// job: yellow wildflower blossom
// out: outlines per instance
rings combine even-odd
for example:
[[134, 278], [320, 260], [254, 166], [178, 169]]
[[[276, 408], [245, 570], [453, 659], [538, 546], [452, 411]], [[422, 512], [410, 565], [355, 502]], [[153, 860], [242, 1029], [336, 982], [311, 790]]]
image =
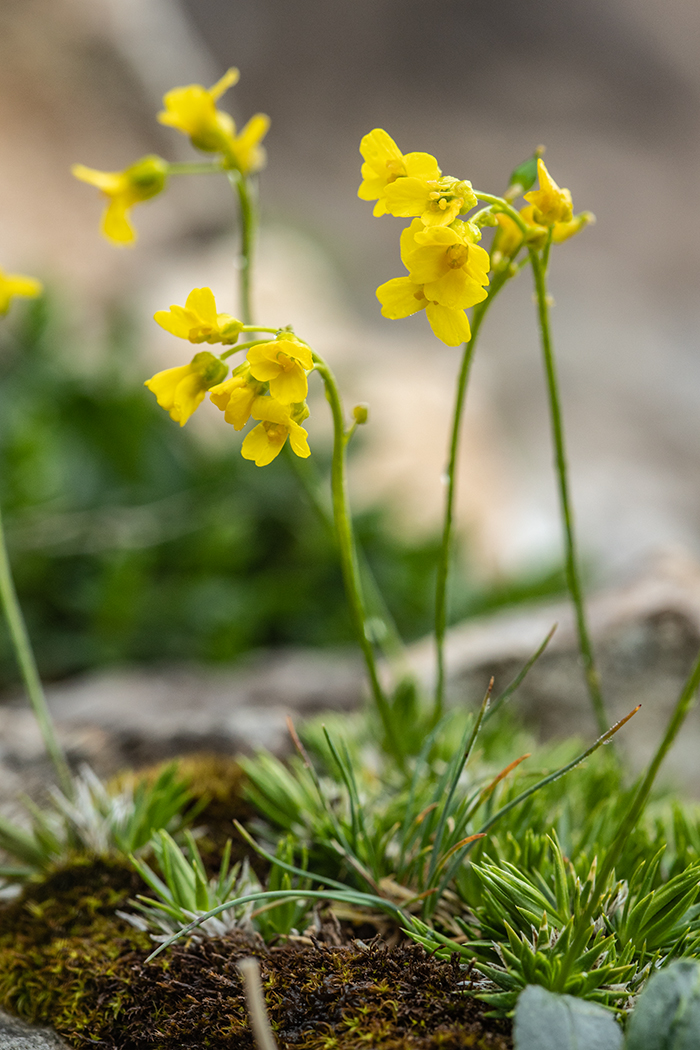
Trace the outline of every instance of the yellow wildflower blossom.
[[4, 315], [8, 312], [12, 298], [17, 296], [30, 297], [35, 297], [41, 294], [43, 290], [43, 286], [41, 282], [34, 278], [20, 274], [7, 274], [0, 269], [0, 315]]
[[524, 199], [534, 206], [536, 221], [549, 227], [559, 222], [566, 223], [571, 221], [573, 214], [571, 193], [568, 189], [560, 188], [550, 175], [542, 159], [538, 157], [537, 168], [540, 189], [524, 194]]
[[265, 155], [260, 143], [269, 128], [269, 118], [263, 114], [256, 114], [237, 136], [235, 123], [229, 114], [217, 109], [216, 102], [239, 78], [239, 71], [231, 67], [211, 89], [205, 89], [202, 85], [194, 84], [173, 89], [163, 97], [165, 109], [157, 115], [160, 123], [174, 128], [189, 136], [193, 146], [205, 152], [218, 152], [224, 154], [229, 165], [237, 168], [244, 174], [259, 170], [265, 164]]
[[136, 234], [129, 220], [129, 210], [136, 204], [154, 197], [164, 189], [167, 181], [168, 165], [162, 158], [149, 154], [121, 172], [104, 172], [78, 164], [72, 166], [71, 171], [76, 178], [98, 188], [110, 200], [102, 218], [101, 231], [106, 238], [117, 244], [132, 244], [136, 239]]
[[241, 452], [243, 457], [254, 461], [258, 467], [271, 463], [280, 452], [288, 437], [293, 452], [301, 458], [307, 458], [310, 454], [307, 431], [300, 424], [308, 415], [308, 409], [305, 403], [291, 405], [283, 404], [272, 397], [258, 397], [254, 400], [251, 412], [251, 417], [261, 422], [247, 434], [243, 442]]
[[[520, 215], [530, 228], [526, 238], [513, 220], [506, 213], [498, 213], [496, 217], [498, 226], [492, 245], [492, 263], [497, 265], [501, 257], [513, 257], [521, 247], [525, 239], [536, 247], [543, 247], [548, 235], [548, 228], [535, 220], [535, 206], [531, 204], [520, 209]], [[552, 242], [561, 243], [578, 233], [586, 226], [595, 222], [595, 216], [590, 212], [582, 212], [567, 222], [556, 222], [552, 228]]]
[[188, 365], [171, 368], [157, 373], [143, 384], [154, 393], [160, 406], [169, 412], [172, 419], [183, 426], [192, 415], [202, 401], [207, 390], [220, 383], [228, 370], [226, 364], [209, 352], [203, 351], [196, 354]]
[[249, 420], [255, 399], [265, 393], [266, 388], [265, 384], [258, 382], [251, 376], [249, 364], [245, 363], [234, 370], [230, 378], [209, 389], [210, 399], [219, 409], [225, 413], [225, 421], [233, 426], [237, 430], [241, 430]]
[[469, 321], [464, 310], [443, 305], [426, 297], [424, 285], [416, 283], [409, 277], [399, 277], [384, 283], [376, 290], [377, 297], [382, 304], [382, 315], [391, 319], [401, 319], [425, 308], [427, 318], [436, 337], [449, 346], [456, 346], [469, 340], [471, 336]]
[[488, 253], [475, 242], [479, 232], [469, 223], [456, 223], [451, 227], [425, 227], [420, 219], [414, 219], [410, 227], [404, 230], [401, 237], [401, 257], [412, 281], [424, 286], [424, 293], [427, 299], [451, 308], [464, 309], [482, 301], [488, 295], [484, 287], [489, 283], [490, 260]]
[[589, 211], [585, 211], [573, 216], [569, 222], [557, 222], [553, 228], [552, 238], [555, 243], [560, 243], [575, 235], [588, 225], [594, 224], [596, 220], [595, 215]]
[[466, 212], [476, 205], [477, 201], [472, 189], [471, 183], [450, 177], [445, 177], [435, 180], [412, 176], [397, 179], [385, 188], [385, 206], [389, 214], [396, 217], [407, 217], [418, 216], [425, 226], [448, 225], [454, 221], [460, 213]]
[[289, 404], [303, 401], [308, 392], [307, 372], [313, 369], [314, 365], [311, 349], [289, 333], [283, 333], [274, 340], [251, 347], [247, 354], [251, 375], [260, 382], [268, 382], [272, 397], [285, 404]]
[[386, 189], [397, 180], [406, 177], [436, 181], [440, 179], [442, 173], [434, 157], [426, 153], [415, 152], [404, 155], [390, 136], [382, 129], [375, 129], [361, 139], [360, 151], [364, 159], [361, 170], [362, 180], [358, 193], [360, 199], [368, 201], [377, 200], [373, 213], [377, 217], [388, 213], [386, 197]]
[[187, 298], [185, 307], [171, 305], [170, 309], [156, 312], [154, 319], [164, 330], [193, 343], [214, 343], [234, 344], [244, 324], [228, 313], [217, 313], [215, 298], [211, 289], [207, 287], [193, 289]]

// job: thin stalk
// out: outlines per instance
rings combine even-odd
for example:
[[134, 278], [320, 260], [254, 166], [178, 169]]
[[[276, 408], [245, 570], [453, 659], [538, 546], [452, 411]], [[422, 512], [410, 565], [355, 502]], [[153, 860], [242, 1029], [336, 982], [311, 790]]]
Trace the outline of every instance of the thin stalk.
[[0, 512], [0, 597], [7, 621], [10, 636], [27, 695], [33, 710], [47, 751], [53, 763], [61, 788], [68, 798], [73, 798], [73, 784], [66, 758], [57, 739], [37, 667], [35, 658], [13, 581], [5, 539], [2, 517]]
[[676, 738], [685, 719], [695, 701], [700, 682], [700, 656], [698, 656], [680, 693], [665, 733], [629, 808], [623, 819], [597, 874], [590, 898], [577, 924], [578, 928], [563, 960], [559, 980], [560, 990], [564, 988], [570, 970], [589, 938], [592, 918], [609, 877], [617, 862], [627, 839], [642, 814], [661, 764]]
[[434, 701], [433, 724], [439, 722], [444, 712], [446, 670], [445, 665], [444, 644], [447, 622], [448, 583], [451, 555], [455, 496], [456, 492], [456, 470], [462, 421], [469, 375], [480, 328], [489, 305], [508, 279], [510, 272], [507, 267], [495, 275], [487, 298], [475, 306], [472, 318], [472, 332], [470, 341], [465, 344], [458, 379], [453, 414], [448, 462], [445, 474], [446, 488], [442, 538], [437, 569], [435, 608], [436, 682]]
[[240, 227], [239, 291], [241, 317], [245, 325], [253, 325], [253, 317], [251, 295], [252, 263], [257, 223], [257, 211], [252, 182], [237, 171], [229, 171], [227, 175], [231, 186], [237, 194], [239, 203]]
[[367, 616], [363, 597], [359, 567], [348, 497], [346, 455], [347, 441], [342, 404], [335, 377], [323, 359], [314, 352], [315, 368], [323, 380], [333, 419], [334, 435], [331, 474], [331, 485], [334, 520], [343, 577], [355, 631], [363, 654], [369, 678], [372, 695], [386, 733], [389, 744], [397, 758], [401, 758], [401, 750], [396, 740], [391, 720], [389, 706], [380, 682], [373, 647], [367, 627]]
[[241, 975], [251, 1027], [256, 1044], [257, 1050], [278, 1050], [278, 1044], [275, 1039], [269, 1022], [260, 974], [260, 965], [258, 959], [254, 957], [248, 957], [237, 962], [237, 967]]
[[219, 162], [172, 162], [168, 164], [168, 175], [215, 174], [220, 174], [225, 170]]
[[535, 248], [530, 245], [529, 252], [536, 293], [541, 343], [546, 375], [559, 495], [564, 529], [567, 583], [574, 607], [579, 646], [587, 688], [600, 733], [604, 731], [608, 721], [588, 629], [578, 563], [573, 511], [569, 492], [568, 471], [558, 380], [551, 337], [545, 263]]

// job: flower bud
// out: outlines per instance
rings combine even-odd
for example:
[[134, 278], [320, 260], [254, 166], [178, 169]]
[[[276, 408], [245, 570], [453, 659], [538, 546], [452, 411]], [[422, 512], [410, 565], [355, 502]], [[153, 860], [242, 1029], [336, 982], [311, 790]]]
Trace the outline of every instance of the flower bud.
[[361, 403], [353, 407], [352, 414], [357, 425], [363, 425], [367, 423], [369, 410], [368, 405], [364, 403]]

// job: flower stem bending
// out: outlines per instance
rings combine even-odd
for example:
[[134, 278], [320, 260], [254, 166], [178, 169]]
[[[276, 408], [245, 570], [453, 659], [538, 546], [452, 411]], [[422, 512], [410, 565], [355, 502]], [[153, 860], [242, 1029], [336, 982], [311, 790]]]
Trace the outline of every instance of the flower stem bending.
[[315, 367], [324, 383], [333, 418], [334, 436], [331, 477], [333, 511], [343, 577], [356, 633], [362, 651], [370, 681], [371, 692], [386, 733], [389, 746], [397, 757], [401, 757], [401, 750], [396, 740], [388, 703], [379, 678], [372, 643], [369, 635], [358, 560], [354, 537], [347, 490], [346, 452], [348, 437], [345, 427], [342, 404], [336, 381], [329, 367], [318, 354], [314, 352]]
[[455, 398], [448, 462], [445, 474], [446, 488], [442, 538], [438, 561], [435, 606], [436, 676], [433, 721], [436, 725], [444, 713], [445, 686], [446, 677], [444, 647], [447, 619], [448, 583], [452, 541], [454, 505], [456, 492], [456, 470], [462, 421], [469, 375], [480, 327], [489, 305], [511, 274], [507, 268], [494, 275], [488, 297], [474, 307], [471, 326], [472, 332], [470, 342], [465, 343]]
[[245, 325], [253, 325], [253, 317], [251, 296], [252, 261], [257, 223], [257, 210], [251, 181], [236, 170], [227, 172], [228, 179], [238, 196], [240, 221], [239, 291], [240, 295], [240, 315]]
[[549, 241], [542, 257], [532, 245], [528, 248], [533, 274], [536, 294], [541, 342], [545, 368], [561, 510], [563, 519], [566, 554], [566, 573], [569, 590], [574, 607], [579, 645], [587, 687], [599, 730], [603, 733], [608, 722], [588, 630], [578, 564], [573, 513], [569, 492], [568, 473], [558, 381], [550, 331], [548, 298], [546, 280], [546, 263], [549, 247]]
[[36, 662], [12, 577], [2, 521], [0, 512], [0, 596], [6, 617], [11, 640], [29, 701], [32, 707], [48, 753], [54, 765], [61, 788], [69, 798], [73, 795], [72, 779], [66, 759], [56, 737], [51, 717], [37, 668]]

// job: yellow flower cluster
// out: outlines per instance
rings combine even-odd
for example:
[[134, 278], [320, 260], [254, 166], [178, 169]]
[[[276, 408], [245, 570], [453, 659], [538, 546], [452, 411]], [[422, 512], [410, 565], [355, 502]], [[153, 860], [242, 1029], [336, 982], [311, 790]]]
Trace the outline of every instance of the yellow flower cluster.
[[[259, 170], [265, 165], [265, 152], [260, 144], [270, 125], [269, 117], [257, 113], [238, 134], [232, 116], [217, 109], [216, 103], [223, 93], [240, 79], [238, 70], [232, 68], [209, 90], [197, 84], [173, 89], [163, 97], [164, 110], [157, 117], [161, 124], [172, 127], [188, 136], [193, 146], [204, 152], [221, 154], [221, 169], [236, 170], [246, 176]], [[101, 231], [106, 238], [118, 245], [132, 245], [137, 238], [128, 213], [134, 205], [152, 198], [165, 189], [171, 165], [158, 156], [148, 155], [121, 172], [105, 172], [77, 164], [70, 169], [75, 177], [99, 189], [109, 202], [102, 218]]]
[[434, 334], [450, 347], [470, 339], [470, 325], [464, 310], [486, 298], [490, 263], [488, 253], [478, 245], [481, 234], [476, 225], [457, 219], [477, 204], [470, 182], [443, 176], [435, 158], [425, 153], [402, 154], [391, 137], [383, 129], [376, 129], [363, 138], [360, 148], [363, 158], [362, 183], [357, 194], [364, 200], [377, 200], [373, 214], [414, 218], [401, 237], [401, 257], [409, 276], [394, 278], [376, 289], [383, 315], [393, 319], [405, 317], [424, 309]]
[[[224, 413], [225, 420], [237, 430], [242, 430], [251, 418], [259, 423], [245, 437], [242, 447], [242, 457], [252, 460], [259, 466], [267, 465], [277, 456], [288, 439], [296, 455], [306, 459], [310, 454], [307, 431], [300, 425], [307, 417], [308, 374], [314, 367], [313, 355], [309, 347], [287, 330], [281, 330], [273, 340], [256, 340], [248, 348], [246, 361], [237, 367], [227, 380], [228, 367], [222, 359], [207, 351], [198, 352], [189, 364], [159, 372], [145, 383], [172, 419], [184, 425], [200, 404], [208, 390], [212, 402]], [[254, 330], [226, 313], [217, 312], [215, 298], [209, 287], [191, 291], [184, 307], [176, 305], [155, 314], [155, 320], [168, 332], [194, 343], [234, 345], [243, 329]]]

